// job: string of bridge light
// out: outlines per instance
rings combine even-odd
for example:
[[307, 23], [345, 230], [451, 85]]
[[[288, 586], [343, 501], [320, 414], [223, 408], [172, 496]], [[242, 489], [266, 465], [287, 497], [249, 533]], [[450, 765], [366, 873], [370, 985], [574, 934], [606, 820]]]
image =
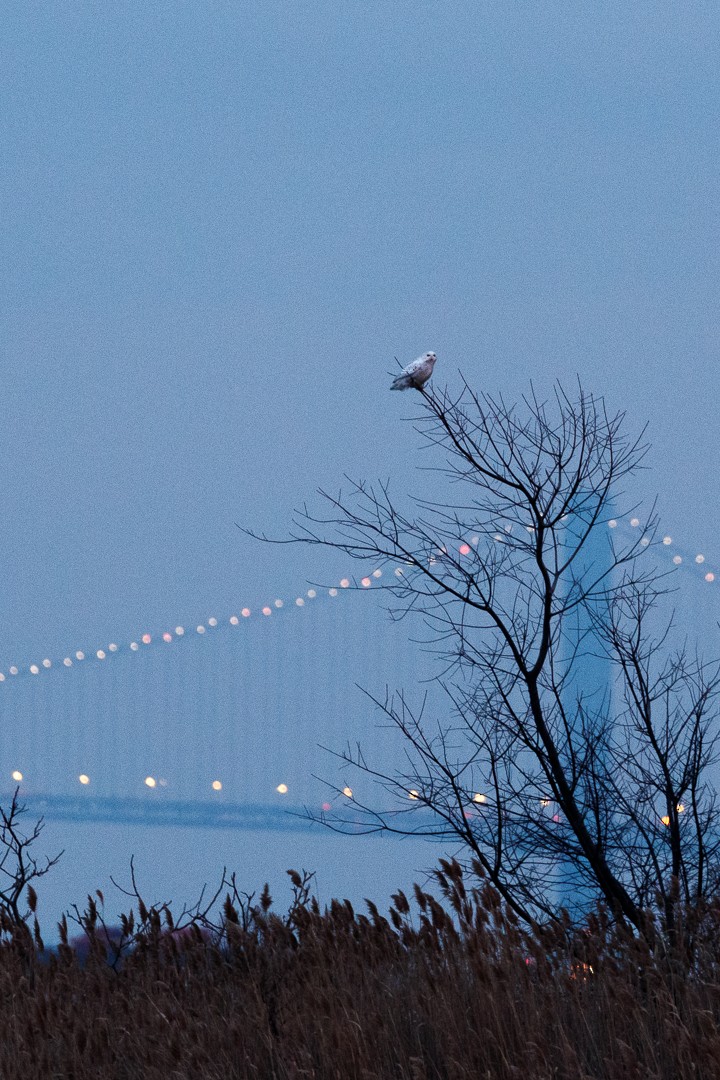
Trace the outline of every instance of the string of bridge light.
[[[24, 665], [13, 664], [8, 666], [7, 673], [0, 669], [0, 684], [9, 681], [8, 676], [15, 677], [26, 674], [36, 676], [57, 666], [69, 668], [88, 660], [103, 661], [123, 651], [120, 645], [113, 641], [106, 646], [88, 652], [79, 649], [56, 662], [46, 656], [41, 662]], [[708, 568], [705, 555], [700, 553], [687, 557], [678, 553], [677, 545], [669, 534], [661, 538], [662, 547], [674, 549], [671, 558], [674, 567], [688, 564], [701, 571], [703, 580], [708, 583], [716, 582], [716, 573]], [[137, 653], [157, 640], [167, 643], [183, 638], [189, 633], [184, 626], [178, 625], [155, 636], [147, 632], [130, 642], [126, 647], [132, 653]], [[609, 529], [614, 530], [624, 524], [633, 529], [640, 528], [641, 522], [637, 516], [627, 519], [610, 519], [607, 523]], [[225, 620], [226, 624], [236, 628], [244, 620], [251, 618], [254, 612], [248, 607], [242, 607], [239, 615], [234, 614]], [[195, 634], [202, 636], [220, 626], [220, 620], [211, 615], [204, 623], [195, 626]], [[278, 598], [260, 608], [258, 614], [266, 618], [285, 606], [285, 600]], [[479, 536], [475, 535], [468, 541], [459, 543], [457, 550], [461, 556], [466, 557], [479, 545]], [[354, 583], [349, 577], [342, 577], [337, 586], [326, 589], [328, 597], [337, 597], [341, 590], [349, 590]], [[368, 589], [384, 575], [382, 569], [374, 569], [372, 573], [361, 578], [359, 584], [362, 589]], [[317, 589], [310, 587], [303, 596], [295, 597], [294, 606], [301, 608], [320, 595]], [[506, 542], [513, 526], [506, 525], [503, 532], [492, 535], [495, 542]], [[430, 556], [429, 562], [434, 563], [449, 554], [449, 549], [445, 546], [438, 549], [437, 556]], [[644, 534], [638, 542], [642, 548], [651, 544], [651, 538]], [[401, 566], [394, 568], [394, 574], [400, 578], [406, 571]], [[526, 526], [526, 531], [533, 532], [532, 526]]]

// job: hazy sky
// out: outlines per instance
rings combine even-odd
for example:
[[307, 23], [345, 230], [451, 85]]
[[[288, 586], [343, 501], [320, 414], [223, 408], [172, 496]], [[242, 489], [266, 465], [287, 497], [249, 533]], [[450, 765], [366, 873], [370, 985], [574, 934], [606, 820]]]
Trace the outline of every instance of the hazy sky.
[[389, 395], [387, 371], [430, 347], [438, 353], [437, 379], [454, 381], [458, 367], [478, 386], [510, 395], [576, 373], [639, 424], [649, 420], [654, 451], [640, 487], [660, 494], [665, 521], [690, 546], [720, 554], [716, 511], [718, 364], [718, 209], [720, 94], [717, 74], [720, 15], [714, 3], [630, 0], [611, 3], [363, 0], [224, 2], [17, 2], [4, 11], [0, 73], [2, 88], [2, 346], [3, 576], [0, 663], [187, 620], [293, 590], [317, 567], [306, 551], [256, 546], [235, 529], [236, 520], [282, 532], [294, 504], [343, 475], [392, 476], [399, 491], [409, 485], [416, 437], [401, 419], [412, 411], [410, 395]]

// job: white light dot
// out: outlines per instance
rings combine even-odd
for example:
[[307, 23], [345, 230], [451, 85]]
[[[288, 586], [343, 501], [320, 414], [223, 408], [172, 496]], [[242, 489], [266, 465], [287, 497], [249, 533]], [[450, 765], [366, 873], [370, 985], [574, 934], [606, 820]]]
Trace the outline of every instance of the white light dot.
[[13, 780], [19, 782], [23, 780], [23, 773], [18, 770], [14, 770], [11, 775]]
[[641, 524], [639, 518], [635, 517], [631, 519], [630, 518], [630, 523], [631, 527], [637, 527]]
[[649, 545], [650, 543], [650, 538], [646, 536], [643, 536], [640, 541], [641, 546], [645, 547]]
[[241, 613], [242, 617], [246, 618], [250, 617], [252, 611], [248, 608], [246, 607], [241, 610]]
[[703, 554], [699, 554], [695, 557], [695, 561], [697, 564], [701, 564], [705, 562], [705, 558]]
[[352, 798], [353, 793], [351, 788], [349, 786], [345, 786], [343, 789], [343, 794], [348, 798]]
[[339, 591], [335, 588], [330, 588], [328, 591], [329, 596], [332, 597], [337, 597]]
[[288, 787], [285, 783], [281, 783], [276, 787], [276, 791], [281, 794], [286, 794], [288, 791]]
[[31, 665], [29, 669], [32, 674], [39, 674], [40, 669], [37, 665], [33, 664], [34, 665]]
[[114, 653], [114, 652], [118, 651], [118, 645], [115, 643], [110, 643], [108, 647], [109, 651]]
[[344, 579], [341, 579], [339, 585], [340, 583], [341, 588], [345, 589], [349, 587], [350, 585], [350, 580], [347, 578], [342, 578]]
[[305, 601], [303, 597], [298, 597], [295, 601], [296, 606], [301, 607], [305, 606]]
[[164, 632], [162, 636], [163, 640], [164, 641], [168, 643], [172, 641], [172, 634], [169, 632]]
[[365, 588], [367, 588], [371, 586], [372, 582], [370, 577], [363, 577], [361, 580], [361, 585]]
[[419, 794], [417, 790], [413, 789], [411, 789], [408, 793], [409, 798], [414, 801], [418, 799], [419, 798]]
[[712, 582], [715, 580], [715, 576], [713, 572], [709, 572], [704, 575], [704, 580], [708, 582]]
[[4, 682], [5, 680], [5, 674], [0, 672], [0, 682]]
[[394, 573], [396, 577], [401, 577], [404, 575], [404, 571], [402, 567], [399, 567], [395, 568]]
[[81, 651], [77, 651], [75, 655], [76, 659], [79, 661], [81, 661], [85, 659], [85, 653]]
[[51, 663], [50, 659], [46, 658], [42, 660], [42, 666], [47, 669], [48, 669], [52, 666]]
[[70, 657], [66, 657], [63, 661], [64, 666], [68, 667], [72, 666], [72, 660]]
[[101, 648], [99, 651], [98, 649], [96, 655], [98, 659], [102, 660], [106, 658], [106, 654]]
[[665, 546], [669, 546], [672, 542], [672, 538], [670, 536], [667, 536], [663, 537], [662, 542]]
[[176, 626], [178, 627], [175, 627], [175, 634], [178, 636], [183, 636], [185, 632], [184, 627], [180, 626]]
[[473, 796], [473, 801], [476, 803], [483, 804], [487, 803], [487, 796], [481, 793], [475, 793]]
[[278, 609], [282, 608], [284, 605], [284, 603], [282, 599], [276, 599], [274, 602], [274, 606]]
[[234, 615], [230, 617], [229, 621], [231, 625], [236, 626], [239, 624], [239, 618]]
[[262, 614], [265, 616], [270, 616], [272, 613], [272, 609], [268, 606], [264, 606], [262, 609]]
[[476, 535], [471, 538], [471, 543], [472, 545], [477, 547], [479, 543], [479, 536]]
[[85, 786], [90, 783], [90, 777], [86, 774], [80, 774], [78, 779], [81, 784]]
[[17, 675], [19, 671], [18, 667], [14, 665], [9, 668], [10, 675]]
[[155, 788], [157, 783], [154, 777], [150, 776], [147, 776], [144, 781], [145, 785], [151, 788]]
[[617, 520], [615, 519], [611, 519], [608, 523], [609, 528], [613, 529], [617, 528], [618, 524]]
[[204, 634], [205, 632], [205, 626], [201, 624], [196, 627], [196, 632], [199, 634]]
[[130, 649], [133, 651], [138, 651], [139, 647], [138, 643], [133, 641], [130, 645]]
[[216, 627], [218, 623], [218, 619], [214, 617], [210, 617], [208, 620], [208, 625], [212, 627]]
[[214, 780], [211, 786], [214, 791], [218, 791], [222, 790], [222, 782], [219, 780]]
[[312, 599], [316, 598], [317, 594], [317, 593], [315, 589], [309, 589], [307, 592], [307, 597], [311, 599]]
[[679, 555], [675, 555], [672, 560], [674, 564], [678, 565], [682, 563], [682, 557]]
[[372, 576], [377, 579], [378, 579], [383, 576], [382, 575], [382, 571], [381, 569], [377, 569], [373, 571]]

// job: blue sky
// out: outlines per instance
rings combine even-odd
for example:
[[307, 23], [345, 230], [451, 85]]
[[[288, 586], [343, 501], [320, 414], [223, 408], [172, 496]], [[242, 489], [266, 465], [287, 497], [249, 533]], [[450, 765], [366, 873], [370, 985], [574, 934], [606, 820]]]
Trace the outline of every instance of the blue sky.
[[717, 547], [718, 251], [718, 12], [707, 3], [495, 3], [313, 2], [96, 4], [18, 3], [5, 13], [2, 49], [2, 323], [3, 592], [0, 658], [22, 657], [197, 616], [294, 587], [318, 570], [308, 552], [254, 546], [235, 530], [236, 520], [282, 532], [294, 504], [343, 475], [391, 475], [399, 489], [410, 486], [415, 436], [402, 420], [413, 403], [387, 392], [387, 371], [430, 347], [439, 353], [437, 378], [452, 381], [460, 367], [475, 384], [510, 395], [575, 374], [649, 428], [655, 450], [640, 488], [658, 492], [667, 525], [699, 550]]

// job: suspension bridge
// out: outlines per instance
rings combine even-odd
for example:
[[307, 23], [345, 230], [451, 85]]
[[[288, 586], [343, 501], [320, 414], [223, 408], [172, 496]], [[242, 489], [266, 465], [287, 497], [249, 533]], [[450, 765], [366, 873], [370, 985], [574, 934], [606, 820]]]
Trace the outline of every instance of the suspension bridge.
[[[305, 808], [318, 812], [355, 795], [332, 753], [359, 742], [370, 747], [375, 760], [402, 768], [402, 748], [393, 732], [379, 723], [372, 703], [359, 688], [382, 698], [386, 686], [428, 689], [428, 657], [403, 623], [394, 623], [388, 616], [381, 590], [402, 567], [388, 567], [355, 579], [346, 577], [330, 588], [306, 588], [296, 596], [272, 599], [258, 608], [214, 615], [194, 626], [171, 625], [127, 641], [113, 640], [67, 653], [0, 665], [0, 796], [6, 801], [16, 787], [32, 811], [53, 819], [263, 829], [304, 829], [310, 825]], [[716, 571], [702, 553], [683, 550], [667, 535], [660, 548], [669, 569], [679, 569], [679, 592], [689, 598], [688, 610], [698, 611], [700, 589], [706, 606], [713, 607]], [[631, 534], [641, 523], [634, 518], [607, 524]], [[477, 538], [468, 538], [458, 552], [466, 555]]]

